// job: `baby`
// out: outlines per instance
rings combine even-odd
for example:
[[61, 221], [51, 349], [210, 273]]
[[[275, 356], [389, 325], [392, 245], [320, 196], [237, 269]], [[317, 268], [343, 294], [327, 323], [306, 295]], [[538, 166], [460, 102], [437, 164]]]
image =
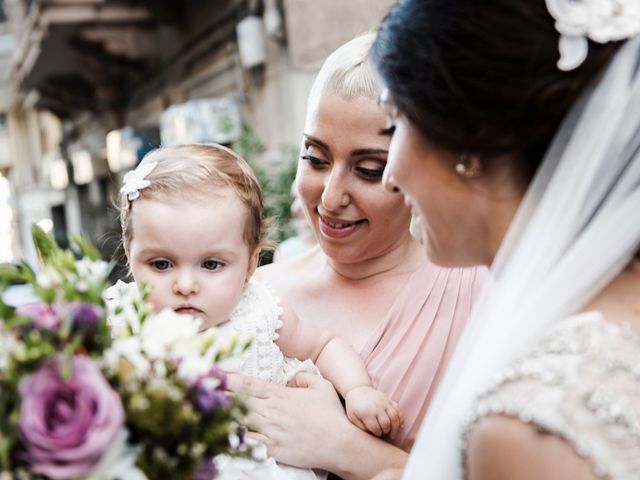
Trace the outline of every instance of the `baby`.
[[[216, 327], [253, 338], [253, 343], [243, 356], [237, 369], [241, 373], [283, 385], [301, 368], [298, 360], [311, 360], [344, 398], [348, 417], [356, 426], [369, 431], [379, 430], [392, 435], [400, 428], [403, 420], [397, 404], [372, 387], [370, 379], [358, 354], [341, 339], [311, 324], [300, 321], [294, 312], [278, 300], [268, 287], [252, 277], [257, 265], [266, 229], [262, 218], [263, 200], [261, 188], [255, 174], [244, 160], [227, 148], [216, 145], [185, 145], [155, 150], [145, 157], [135, 171], [127, 175], [121, 191], [121, 222], [125, 252], [136, 284], [148, 283], [153, 287], [149, 299], [157, 312], [168, 307], [178, 313], [200, 317], [204, 328]], [[291, 469], [290, 478], [316, 478], [294, 473], [290, 467], [278, 466], [272, 460], [273, 468]], [[244, 472], [242, 478], [266, 478], [263, 470], [252, 476]]]

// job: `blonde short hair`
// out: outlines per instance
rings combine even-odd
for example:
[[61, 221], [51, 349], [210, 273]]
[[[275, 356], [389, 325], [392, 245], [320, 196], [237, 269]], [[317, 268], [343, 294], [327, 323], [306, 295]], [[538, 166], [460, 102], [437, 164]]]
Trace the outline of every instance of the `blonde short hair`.
[[[148, 153], [139, 165], [157, 162], [155, 168], [145, 177], [151, 184], [140, 191], [140, 198], [168, 198], [177, 196], [189, 199], [210, 195], [218, 188], [231, 188], [247, 208], [247, 218], [244, 233], [244, 239], [251, 252], [262, 245], [267, 229], [267, 223], [262, 217], [264, 203], [262, 190], [256, 175], [246, 161], [233, 151], [223, 146], [215, 144], [192, 144], [159, 148]], [[124, 193], [120, 195], [120, 219], [124, 249], [128, 252], [133, 235], [131, 223], [131, 209], [136, 200], [130, 201]]]
[[354, 38], [337, 49], [326, 58], [312, 86], [309, 96], [309, 103], [324, 94], [335, 94], [349, 101], [361, 97], [377, 99], [382, 89], [374, 67], [369, 59], [369, 54], [376, 36], [375, 32], [368, 32]]

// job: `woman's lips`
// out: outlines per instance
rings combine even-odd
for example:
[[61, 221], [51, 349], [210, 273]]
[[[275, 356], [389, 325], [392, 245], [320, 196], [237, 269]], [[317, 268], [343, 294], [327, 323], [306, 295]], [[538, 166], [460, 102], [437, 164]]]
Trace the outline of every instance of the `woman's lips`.
[[366, 220], [351, 221], [342, 219], [340, 219], [319, 215], [319, 227], [321, 231], [325, 236], [338, 239], [348, 237], [360, 228]]

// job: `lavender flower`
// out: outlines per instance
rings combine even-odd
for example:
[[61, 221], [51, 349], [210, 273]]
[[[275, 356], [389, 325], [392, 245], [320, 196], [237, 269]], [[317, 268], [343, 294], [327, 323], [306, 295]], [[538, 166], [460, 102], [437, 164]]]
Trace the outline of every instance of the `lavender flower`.
[[191, 480], [212, 480], [217, 476], [218, 472], [212, 457], [208, 456], [201, 461], [193, 475]]
[[194, 399], [194, 403], [196, 407], [202, 414], [206, 414], [210, 413], [216, 409], [228, 407], [232, 401], [229, 395], [225, 390], [226, 386], [226, 376], [224, 372], [218, 368], [214, 367], [206, 374], [199, 378], [192, 388], [192, 394]]
[[70, 310], [70, 315], [71, 315], [73, 330], [76, 332], [81, 332], [86, 334], [90, 334], [96, 330], [100, 321], [104, 316], [105, 312], [100, 306], [89, 303], [79, 303], [72, 306]]

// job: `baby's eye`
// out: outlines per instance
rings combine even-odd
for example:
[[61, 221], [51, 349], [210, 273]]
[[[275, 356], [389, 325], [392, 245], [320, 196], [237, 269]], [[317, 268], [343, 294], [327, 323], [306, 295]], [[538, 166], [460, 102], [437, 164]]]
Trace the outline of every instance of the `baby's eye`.
[[202, 267], [207, 270], [216, 270], [222, 267], [224, 265], [220, 262], [215, 260], [207, 260], [202, 263]]
[[170, 262], [167, 260], [160, 259], [162, 260], [156, 260], [151, 262], [152, 267], [156, 269], [156, 270], [163, 271], [169, 269], [171, 266]]

